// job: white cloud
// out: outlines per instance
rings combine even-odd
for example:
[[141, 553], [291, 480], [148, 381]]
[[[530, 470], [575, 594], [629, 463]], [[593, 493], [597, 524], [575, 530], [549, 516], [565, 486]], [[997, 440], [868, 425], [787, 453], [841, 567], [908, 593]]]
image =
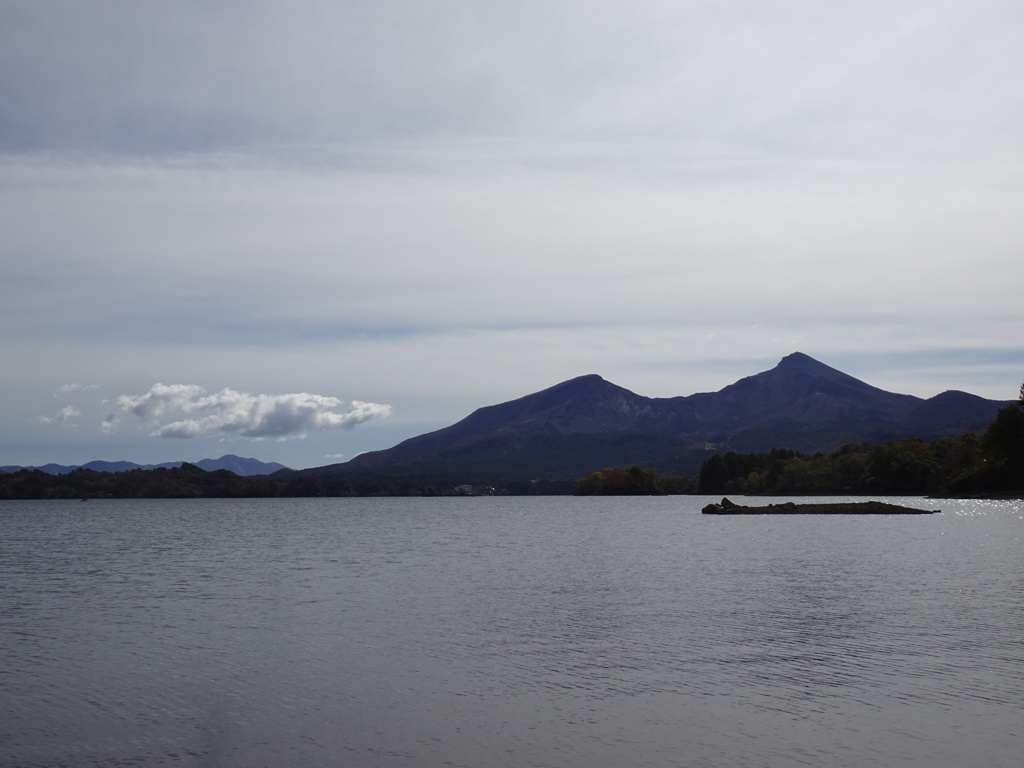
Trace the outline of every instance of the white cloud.
[[246, 393], [227, 388], [210, 396], [198, 385], [166, 385], [158, 383], [142, 395], [122, 395], [117, 398], [117, 411], [107, 416], [103, 423], [104, 431], [113, 431], [122, 415], [132, 415], [150, 429], [154, 436], [173, 438], [192, 438], [210, 434], [258, 439], [271, 438], [279, 439], [302, 438], [311, 433], [335, 429], [349, 429], [365, 421], [390, 415], [392, 408], [388, 405], [353, 400], [347, 407], [338, 398], [307, 393], [272, 395]]
[[89, 385], [85, 385], [78, 383], [69, 383], [59, 386], [56, 390], [54, 394], [55, 397], [66, 396], [78, 391], [85, 391], [97, 389], [98, 385], [93, 384]]
[[54, 416], [39, 416], [38, 421], [44, 424], [55, 424], [69, 428], [73, 428], [77, 426], [71, 420], [81, 416], [81, 412], [76, 408], [70, 405], [60, 409]]

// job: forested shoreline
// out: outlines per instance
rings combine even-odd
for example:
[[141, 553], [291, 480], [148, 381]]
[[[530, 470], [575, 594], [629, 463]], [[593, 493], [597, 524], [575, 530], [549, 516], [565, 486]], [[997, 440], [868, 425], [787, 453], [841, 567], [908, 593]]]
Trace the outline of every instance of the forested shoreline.
[[712, 456], [703, 463], [698, 477], [662, 476], [641, 467], [605, 468], [579, 479], [427, 478], [354, 477], [339, 475], [302, 475], [240, 476], [227, 470], [206, 471], [190, 463], [178, 467], [109, 472], [80, 469], [59, 476], [28, 469], [0, 475], [0, 499], [347, 497], [357, 496], [528, 495], [567, 494], [590, 495], [738, 494], [757, 495], [915, 495], [939, 497], [1024, 497], [1024, 391], [1020, 402], [1003, 408], [980, 437], [968, 432], [960, 438], [929, 441], [907, 438], [878, 445], [851, 443], [831, 453], [805, 454], [786, 449], [755, 453], [728, 452]]
[[1024, 497], [1024, 391], [1020, 402], [1003, 408], [981, 437], [966, 432], [961, 438], [925, 441], [911, 437], [878, 445], [850, 443], [831, 453], [805, 454], [786, 449], [752, 453], [729, 452], [713, 456], [704, 462], [698, 478], [659, 477], [649, 470], [633, 467], [624, 469], [606, 468], [581, 479], [575, 492], [580, 495], [628, 495], [662, 493], [734, 494], [795, 496], [888, 494], [945, 497]]

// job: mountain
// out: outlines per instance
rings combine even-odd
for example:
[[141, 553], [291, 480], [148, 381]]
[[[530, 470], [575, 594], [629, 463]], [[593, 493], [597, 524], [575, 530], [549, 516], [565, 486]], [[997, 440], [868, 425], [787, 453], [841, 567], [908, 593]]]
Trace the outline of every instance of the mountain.
[[959, 437], [967, 430], [982, 431], [1006, 402], [991, 401], [963, 392], [946, 392], [930, 399], [892, 393], [872, 386], [799, 352], [783, 358], [775, 368], [740, 380], [717, 392], [669, 398], [648, 398], [629, 391], [591, 373], [515, 400], [479, 409], [454, 425], [409, 439], [389, 449], [362, 454], [345, 463], [305, 471], [301, 474], [455, 478], [576, 478], [606, 466], [638, 465], [673, 474], [695, 474], [704, 458], [729, 450], [746, 452], [785, 448], [808, 452], [833, 450], [846, 443], [878, 443], [905, 437]]
[[[139, 469], [147, 470], [159, 468], [172, 468], [181, 466], [184, 462], [180, 461], [151, 465], [141, 465], [127, 461], [92, 461], [82, 465], [69, 466], [50, 463], [45, 465], [32, 467], [10, 466], [0, 467], [0, 471], [13, 472], [23, 469], [36, 469], [52, 475], [66, 474], [78, 469], [88, 469], [99, 472], [118, 472]], [[229, 454], [217, 459], [204, 459], [197, 462], [189, 462], [207, 471], [226, 469], [240, 476], [251, 476], [268, 475], [280, 470], [288, 470], [285, 466], [276, 462], [265, 463], [253, 458], [244, 458]]]
[[275, 462], [262, 462], [253, 458], [245, 458], [229, 454], [216, 459], [204, 459], [193, 463], [197, 466], [207, 471], [213, 471], [221, 469], [225, 469], [241, 476], [253, 476], [268, 475], [283, 469], [288, 469], [285, 465]]

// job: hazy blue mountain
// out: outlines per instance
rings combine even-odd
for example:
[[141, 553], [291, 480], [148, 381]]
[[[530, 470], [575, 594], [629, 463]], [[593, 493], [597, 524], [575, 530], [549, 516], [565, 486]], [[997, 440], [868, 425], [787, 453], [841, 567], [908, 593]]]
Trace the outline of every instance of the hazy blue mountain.
[[[88, 469], [99, 472], [118, 472], [139, 469], [173, 468], [181, 466], [184, 462], [180, 461], [157, 464], [142, 465], [128, 461], [92, 461], [82, 465], [69, 466], [50, 463], [45, 465], [32, 467], [10, 466], [0, 467], [0, 471], [15, 472], [21, 469], [36, 469], [54, 475], [66, 474], [80, 468]], [[288, 467], [276, 462], [262, 462], [253, 458], [244, 458], [229, 454], [216, 459], [205, 459], [195, 462], [189, 462], [207, 471], [225, 469], [241, 476], [251, 476], [268, 475]]]
[[192, 463], [207, 471], [212, 471], [220, 469], [225, 469], [241, 476], [249, 476], [268, 475], [283, 469], [288, 469], [285, 465], [275, 462], [262, 462], [253, 458], [245, 458], [229, 454], [216, 459], [205, 459]]
[[[110, 461], [95, 460], [80, 466], [84, 469], [88, 469], [99, 472], [118, 472], [139, 469], [170, 468], [179, 466], [184, 462], [171, 462], [154, 465], [139, 465], [133, 462], [125, 461], [108, 462]], [[68, 467], [66, 471], [72, 471], [78, 467]]]
[[802, 451], [831, 451], [846, 443], [863, 442], [877, 443], [909, 436], [922, 438], [959, 437], [967, 430], [982, 431], [1006, 402], [992, 401], [962, 392], [946, 392], [930, 399], [886, 392], [797, 352], [782, 359], [775, 368], [743, 379], [717, 392], [670, 398], [646, 398], [591, 374], [577, 378], [509, 402], [481, 408], [454, 425], [409, 439], [389, 449], [362, 454], [346, 463], [304, 471], [311, 474], [363, 474], [380, 476], [577, 477], [607, 466], [639, 465], [674, 474], [693, 474], [708, 455], [728, 451], [758, 451], [784, 447]]
[[77, 467], [67, 466], [50, 463], [46, 465], [25, 467], [14, 465], [9, 465], [0, 467], [0, 471], [11, 472], [16, 472], [22, 469], [36, 469], [54, 475], [64, 474], [72, 471]]

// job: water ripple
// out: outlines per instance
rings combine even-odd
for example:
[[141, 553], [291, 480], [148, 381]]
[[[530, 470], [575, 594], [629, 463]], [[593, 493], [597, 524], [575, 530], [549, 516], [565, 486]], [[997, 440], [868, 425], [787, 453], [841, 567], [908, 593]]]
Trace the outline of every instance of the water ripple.
[[704, 499], [543, 499], [388, 499], [176, 502], [0, 503], [0, 765], [9, 766], [482, 766], [829, 766], [1008, 765], [1024, 753], [1024, 578], [1020, 571], [1021, 505], [1013, 502], [949, 502], [941, 515], [918, 519], [708, 519], [698, 513]]

